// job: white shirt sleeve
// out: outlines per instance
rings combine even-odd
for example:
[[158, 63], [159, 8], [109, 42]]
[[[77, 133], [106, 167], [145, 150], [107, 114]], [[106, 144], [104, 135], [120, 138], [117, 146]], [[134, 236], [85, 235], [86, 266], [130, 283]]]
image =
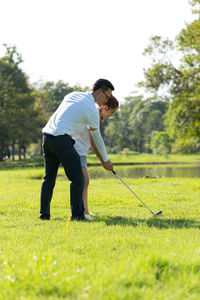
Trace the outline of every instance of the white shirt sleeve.
[[99, 111], [92, 111], [92, 113], [88, 114], [88, 127], [90, 128], [94, 128], [98, 129], [100, 124], [100, 122]]
[[91, 131], [92, 136], [95, 144], [97, 148], [97, 149], [102, 157], [104, 162], [108, 161], [109, 160], [106, 150], [104, 142], [99, 129]]

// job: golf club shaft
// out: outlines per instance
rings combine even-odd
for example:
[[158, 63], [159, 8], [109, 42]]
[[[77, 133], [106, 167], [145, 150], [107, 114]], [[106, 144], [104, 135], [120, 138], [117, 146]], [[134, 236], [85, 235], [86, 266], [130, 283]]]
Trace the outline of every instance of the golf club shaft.
[[138, 198], [149, 211], [155, 216], [157, 215], [142, 201], [135, 193], [122, 179], [114, 170], [112, 171], [113, 173], [114, 174], [119, 178], [122, 183], [124, 183], [127, 188]]

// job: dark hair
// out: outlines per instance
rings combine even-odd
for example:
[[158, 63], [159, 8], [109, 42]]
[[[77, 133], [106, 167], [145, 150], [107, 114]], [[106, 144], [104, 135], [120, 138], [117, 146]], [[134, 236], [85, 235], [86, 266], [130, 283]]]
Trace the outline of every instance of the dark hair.
[[114, 88], [114, 87], [111, 82], [105, 79], [98, 79], [93, 85], [92, 90], [93, 92], [98, 90], [100, 89], [104, 91], [106, 91], [110, 88], [113, 92]]
[[108, 99], [104, 105], [107, 105], [109, 108], [110, 109], [118, 108], [119, 107], [119, 103], [117, 99], [112, 95], [111, 95], [109, 99]]

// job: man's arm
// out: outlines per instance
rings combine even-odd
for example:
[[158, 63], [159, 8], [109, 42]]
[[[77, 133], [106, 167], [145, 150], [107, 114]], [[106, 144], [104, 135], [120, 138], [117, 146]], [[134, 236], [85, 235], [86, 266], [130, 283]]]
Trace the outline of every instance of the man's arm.
[[94, 150], [96, 155], [99, 159], [102, 164], [104, 163], [103, 159], [98, 150], [95, 144], [92, 136], [91, 131], [89, 131], [90, 141], [91, 145]]
[[105, 146], [104, 142], [99, 129], [94, 128], [90, 128], [90, 134], [92, 139], [91, 144], [95, 151], [98, 157], [102, 163], [104, 168], [111, 171], [113, 170], [113, 167], [111, 162], [108, 157]]

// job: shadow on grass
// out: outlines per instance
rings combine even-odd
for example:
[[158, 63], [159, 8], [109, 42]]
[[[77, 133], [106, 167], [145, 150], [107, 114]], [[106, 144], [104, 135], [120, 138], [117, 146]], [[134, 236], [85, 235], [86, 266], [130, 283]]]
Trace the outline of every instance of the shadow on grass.
[[96, 223], [97, 222], [105, 222], [107, 226], [119, 225], [124, 226], [131, 226], [136, 227], [140, 225], [141, 224], [145, 224], [149, 227], [155, 227], [161, 229], [165, 228], [163, 229], [178, 228], [176, 229], [183, 228], [195, 228], [200, 229], [200, 222], [196, 221], [192, 219], [161, 219], [163, 218], [138, 219], [129, 217], [113, 216], [102, 216], [104, 217], [99, 217], [95, 218]]

